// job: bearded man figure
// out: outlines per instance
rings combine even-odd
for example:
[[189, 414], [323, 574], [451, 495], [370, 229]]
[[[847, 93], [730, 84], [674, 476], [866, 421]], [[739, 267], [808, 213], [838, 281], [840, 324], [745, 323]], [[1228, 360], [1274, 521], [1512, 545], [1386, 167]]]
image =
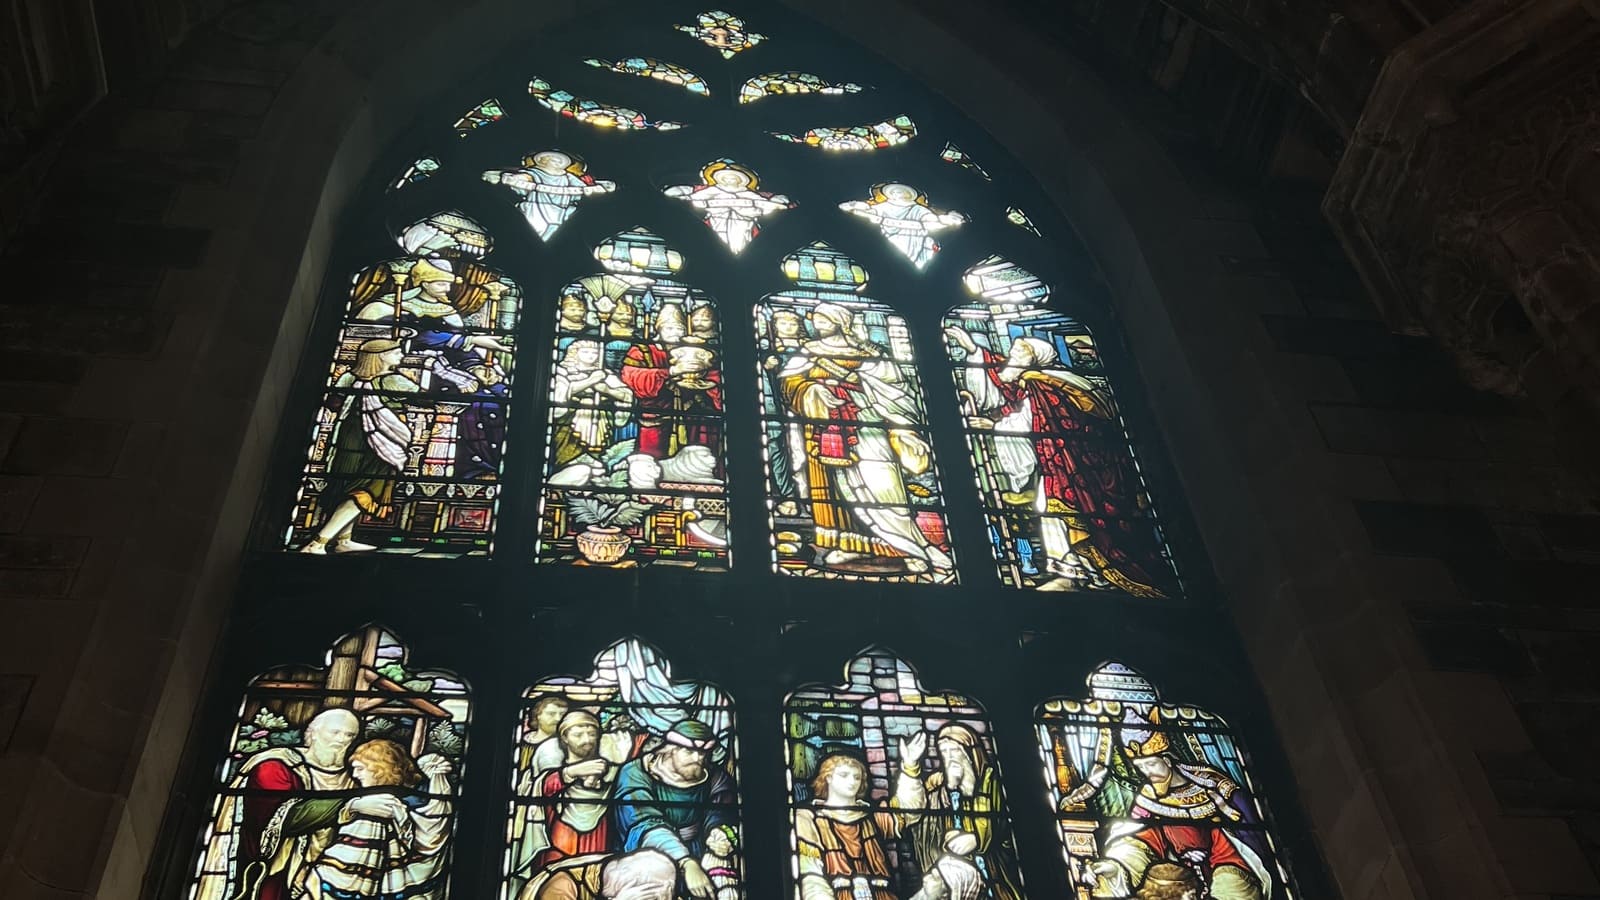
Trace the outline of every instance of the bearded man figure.
[[1013, 882], [1012, 849], [998, 771], [987, 754], [976, 732], [959, 722], [944, 725], [933, 737], [940, 771], [922, 776], [922, 761], [927, 751], [927, 734], [921, 731], [900, 743], [901, 768], [893, 805], [903, 811], [922, 811], [910, 824], [917, 863], [922, 872], [934, 872], [947, 852], [946, 841], [951, 831], [964, 832], [976, 839], [967, 856], [989, 882], [995, 900], [1019, 900], [1022, 895]]
[[[332, 828], [306, 833], [290, 840], [269, 840], [273, 852], [263, 852], [263, 838], [280, 818], [280, 810], [302, 796], [347, 790], [357, 786], [346, 766], [347, 753], [360, 731], [360, 721], [346, 709], [329, 709], [318, 714], [305, 727], [302, 746], [271, 748], [252, 755], [241, 764], [219, 806], [207, 847], [204, 872], [198, 888], [195, 900], [287, 900], [300, 891], [307, 867], [332, 840]], [[238, 883], [223, 873], [238, 871]]]
[[618, 775], [615, 793], [617, 826], [625, 853], [648, 847], [663, 852], [678, 866], [686, 892], [698, 900], [711, 900], [720, 889], [704, 865], [705, 855], [730, 860], [734, 854], [736, 788], [732, 778], [723, 767], [710, 765], [717, 746], [713, 730], [698, 720], [684, 720], [673, 725], [658, 747], [625, 764]]
[[1160, 862], [1171, 862], [1189, 866], [1206, 878], [1206, 896], [1215, 900], [1267, 900], [1273, 883], [1266, 861], [1272, 857], [1259, 829], [1233, 830], [1230, 825], [1260, 826], [1252, 803], [1241, 786], [1223, 772], [1204, 764], [1180, 762], [1174, 753], [1167, 732], [1159, 730], [1159, 711], [1153, 711], [1147, 721], [1123, 731], [1123, 753], [1144, 781], [1134, 797], [1130, 820], [1112, 824], [1101, 859], [1092, 861], [1085, 879], [1094, 897], [1123, 897], [1144, 885]]
[[1016, 489], [1001, 495], [1006, 506], [1032, 510], [1037, 515], [1049, 571], [1056, 577], [1038, 587], [1042, 590], [1068, 590], [1084, 578], [1083, 563], [1112, 585], [1135, 596], [1157, 598], [1172, 594], [1171, 574], [1139, 497], [1141, 482], [1126, 448], [1125, 437], [1113, 402], [1096, 384], [1062, 366], [1059, 353], [1053, 342], [1035, 337], [1017, 337], [1004, 357], [978, 345], [965, 330], [951, 326], [944, 333], [982, 366], [964, 366], [964, 394], [971, 398], [967, 427], [991, 433], [998, 462]]
[[821, 568], [849, 570], [867, 561], [897, 562], [910, 574], [931, 573], [936, 582], [953, 578], [954, 561], [919, 529], [909, 510], [910, 499], [902, 472], [925, 472], [932, 463], [931, 449], [917, 430], [925, 425], [914, 395], [886, 349], [852, 335], [855, 313], [840, 305], [821, 302], [811, 311], [810, 320], [817, 337], [786, 358], [776, 375], [780, 396], [802, 432], [806, 463], [805, 475]]
[[592, 713], [576, 709], [567, 714], [560, 724], [558, 738], [564, 754], [564, 763], [545, 773], [540, 782], [539, 795], [552, 801], [546, 813], [549, 820], [549, 845], [536, 857], [535, 868], [541, 868], [561, 858], [609, 850], [610, 833], [606, 802], [619, 768], [599, 754], [600, 722]]

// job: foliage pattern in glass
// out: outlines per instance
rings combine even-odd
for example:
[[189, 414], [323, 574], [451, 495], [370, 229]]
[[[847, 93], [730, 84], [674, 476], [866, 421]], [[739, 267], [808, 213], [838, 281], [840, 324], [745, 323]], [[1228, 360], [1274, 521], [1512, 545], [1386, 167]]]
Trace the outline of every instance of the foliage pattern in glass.
[[419, 158], [407, 167], [400, 177], [391, 185], [390, 189], [394, 190], [424, 181], [433, 176], [441, 167], [440, 161], [435, 157], [428, 156]]
[[1050, 591], [1121, 590], [1138, 597], [1170, 597], [1179, 593], [1175, 572], [1092, 334], [1076, 319], [1041, 307], [1049, 289], [1028, 271], [993, 256], [967, 272], [966, 286], [980, 301], [952, 309], [944, 319], [947, 350], [953, 363], [970, 448], [989, 525], [989, 537], [1003, 579], [1012, 585]]
[[407, 256], [370, 265], [352, 277], [350, 300], [331, 362], [326, 390], [311, 430], [311, 444], [286, 543], [308, 554], [386, 552], [439, 556], [487, 555], [492, 547], [506, 425], [517, 359], [512, 333], [521, 307], [520, 289], [504, 275], [478, 261], [493, 247], [482, 226], [458, 212], [439, 212], [410, 225], [397, 238]]
[[462, 761], [465, 754], [470, 705], [467, 686], [450, 673], [416, 668], [409, 661], [406, 647], [391, 633], [374, 624], [337, 640], [322, 667], [288, 664], [261, 673], [247, 687], [218, 775], [219, 788], [203, 838], [189, 900], [289, 900], [300, 897], [338, 897], [350, 900], [443, 900], [446, 896]]
[[1141, 674], [1118, 662], [1105, 663], [1088, 676], [1088, 698], [1051, 698], [1037, 709], [1036, 728], [1051, 798], [1077, 899], [1206, 897], [1215, 900], [1288, 900], [1292, 897], [1253, 786], [1244, 753], [1225, 722], [1204, 710], [1163, 703], [1154, 687]]
[[675, 29], [690, 35], [716, 50], [726, 59], [730, 59], [738, 53], [751, 48], [766, 39], [765, 35], [749, 31], [744, 20], [725, 11], [711, 10], [697, 14], [695, 25], [675, 25]]
[[902, 115], [879, 123], [850, 126], [821, 126], [799, 134], [780, 132], [771, 133], [774, 138], [785, 142], [802, 144], [827, 150], [844, 151], [870, 151], [889, 148], [906, 143], [917, 135], [917, 127], [908, 116]]
[[657, 564], [723, 571], [729, 563], [728, 505], [725, 484], [725, 441], [721, 333], [716, 308], [705, 294], [669, 277], [682, 265], [682, 257], [649, 231], [634, 228], [602, 243], [595, 253], [607, 270], [569, 284], [559, 297], [539, 553], [540, 561], [627, 567]]
[[506, 114], [503, 107], [498, 99], [491, 98], [486, 100], [467, 112], [454, 125], [458, 137], [465, 138], [474, 130], [494, 123], [504, 118]]
[[794, 71], [764, 73], [750, 78], [741, 86], [739, 98], [741, 104], [753, 103], [767, 97], [803, 94], [816, 94], [839, 95], [847, 93], [859, 93], [865, 89], [862, 85], [849, 82], [831, 82], [816, 74]]
[[670, 665], [655, 649], [630, 638], [616, 643], [597, 656], [594, 672], [586, 678], [551, 677], [531, 687], [524, 693], [513, 752], [514, 763], [502, 900], [552, 900], [583, 897], [692, 898], [699, 900], [738, 900], [743, 894], [744, 868], [737, 779], [737, 740], [732, 699], [717, 687], [701, 682], [673, 680]]
[[986, 181], [992, 180], [988, 173], [966, 153], [953, 143], [947, 142], [940, 155], [941, 160], [955, 164], [982, 177]]
[[927, 898], [1021, 900], [1024, 895], [990, 723], [980, 705], [963, 696], [924, 690], [913, 667], [885, 649], [871, 649], [849, 662], [844, 685], [803, 687], [787, 697], [784, 721], [791, 802], [791, 836], [796, 900], [890, 900]]
[[567, 91], [556, 89], [542, 78], [534, 77], [529, 83], [529, 94], [543, 106], [562, 115], [597, 127], [614, 128], [621, 130], [652, 130], [669, 131], [683, 127], [681, 123], [666, 121], [653, 121], [637, 110], [587, 98], [578, 97]]
[[612, 61], [591, 56], [583, 61], [588, 65], [618, 73], [650, 78], [680, 87], [690, 92], [704, 96], [709, 94], [707, 83], [699, 76], [685, 67], [648, 57], [631, 57]]
[[1042, 237], [1042, 233], [1027, 214], [1018, 207], [1012, 206], [1006, 209], [1005, 214], [1008, 222], [1036, 237]]
[[768, 297], [754, 312], [761, 371], [763, 434], [770, 491], [768, 504], [776, 570], [783, 574], [853, 580], [953, 583], [956, 577], [935, 457], [906, 321], [887, 306], [860, 295], [868, 276], [862, 266], [820, 241], [784, 258], [783, 268], [797, 287]]

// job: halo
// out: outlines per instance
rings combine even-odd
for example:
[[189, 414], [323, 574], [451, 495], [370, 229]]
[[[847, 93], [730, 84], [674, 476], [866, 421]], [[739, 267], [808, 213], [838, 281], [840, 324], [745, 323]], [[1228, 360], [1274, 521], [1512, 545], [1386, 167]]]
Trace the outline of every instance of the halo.
[[749, 181], [748, 189], [757, 189], [759, 185], [759, 178], [755, 172], [748, 167], [728, 159], [720, 159], [710, 163], [703, 167], [700, 174], [704, 184], [710, 186], [715, 185], [714, 177], [718, 172], [729, 169], [737, 171], [744, 175]]

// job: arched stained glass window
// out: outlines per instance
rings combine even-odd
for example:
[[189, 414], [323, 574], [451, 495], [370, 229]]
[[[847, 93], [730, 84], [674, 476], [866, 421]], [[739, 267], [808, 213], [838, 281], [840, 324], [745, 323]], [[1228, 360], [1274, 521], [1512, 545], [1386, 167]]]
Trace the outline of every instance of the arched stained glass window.
[[756, 334], [761, 363], [763, 433], [770, 487], [769, 507], [775, 565], [779, 573], [858, 580], [948, 583], [956, 579], [933, 445], [907, 323], [888, 306], [861, 295], [869, 276], [859, 264], [820, 241], [784, 258], [783, 271], [797, 286], [769, 297], [756, 309]]
[[1163, 703], [1155, 687], [1140, 674], [1121, 663], [1107, 662], [1088, 676], [1089, 696], [1082, 699], [1054, 698], [1042, 704], [1037, 713], [1037, 728], [1052, 800], [1073, 881], [1095, 898], [1212, 897], [1222, 900], [1292, 900], [1251, 776], [1246, 757], [1225, 721], [1201, 709]]
[[785, 707], [795, 900], [888, 900], [915, 897], [1020, 899], [1024, 897], [991, 729], [984, 709], [966, 696], [924, 690], [913, 667], [888, 650], [870, 649], [848, 663], [844, 685], [803, 687], [788, 696]]
[[493, 543], [506, 429], [516, 357], [514, 332], [521, 306], [521, 290], [509, 278], [479, 262], [494, 246], [483, 226], [459, 212], [439, 212], [403, 228], [396, 239], [408, 256], [370, 265], [355, 274], [321, 404], [318, 408], [287, 545], [312, 554], [377, 551], [432, 556], [488, 555]]
[[613, 566], [665, 564], [715, 570], [727, 568], [729, 556], [721, 361], [721, 329], [715, 307], [706, 295], [669, 277], [682, 266], [682, 257], [649, 231], [634, 228], [599, 244], [594, 253], [606, 270], [569, 284], [558, 299], [539, 559]]
[[259, 674], [246, 689], [217, 777], [219, 788], [203, 840], [190, 900], [286, 900], [296, 897], [404, 897], [437, 900], [446, 898], [470, 709], [467, 686], [450, 673], [414, 667], [401, 640], [373, 624], [337, 640], [322, 666], [283, 665]]
[[1171, 597], [1179, 592], [1173, 567], [1095, 341], [1087, 327], [1070, 316], [1043, 308], [1050, 289], [1034, 275], [999, 257], [991, 257], [966, 272], [965, 285], [978, 301], [951, 310], [944, 320], [947, 347], [953, 362], [969, 444], [988, 520], [990, 542], [1003, 579], [1016, 586], [1050, 591], [1121, 590], [1139, 597]]
[[593, 673], [586, 678], [550, 677], [525, 691], [514, 747], [513, 800], [510, 811], [502, 899], [578, 897], [616, 896], [620, 886], [633, 888], [621, 897], [670, 898], [679, 882], [695, 897], [741, 897], [744, 869], [737, 780], [738, 746], [732, 698], [716, 687], [700, 682], [672, 680], [671, 666], [656, 650], [632, 638], [614, 644], [597, 656]]

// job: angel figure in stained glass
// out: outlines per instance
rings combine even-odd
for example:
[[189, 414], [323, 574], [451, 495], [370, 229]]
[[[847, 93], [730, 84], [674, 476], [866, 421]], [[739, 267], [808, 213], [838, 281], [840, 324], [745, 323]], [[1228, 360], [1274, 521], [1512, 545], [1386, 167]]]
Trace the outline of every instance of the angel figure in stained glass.
[[941, 249], [933, 235], [937, 231], [959, 226], [968, 220], [964, 214], [953, 211], [939, 211], [929, 207], [926, 195], [913, 187], [902, 183], [885, 183], [873, 186], [870, 199], [866, 201], [850, 201], [840, 204], [839, 208], [872, 221], [890, 243], [920, 269], [927, 265]]
[[752, 169], [727, 159], [720, 159], [709, 164], [700, 171], [702, 183], [698, 185], [675, 185], [664, 188], [665, 196], [687, 201], [704, 215], [704, 220], [735, 255], [739, 254], [759, 232], [759, 218], [794, 208], [795, 204], [784, 195], [758, 190], [759, 178]]
[[572, 155], [558, 150], [544, 150], [525, 157], [521, 168], [491, 170], [483, 173], [483, 180], [508, 188], [523, 199], [516, 204], [540, 240], [549, 240], [561, 225], [568, 220], [585, 197], [614, 191], [617, 185], [613, 181], [597, 180], [588, 174], [586, 162]]
[[1037, 513], [1047, 570], [1054, 577], [1037, 587], [1041, 590], [1069, 591], [1098, 579], [1141, 597], [1164, 597], [1170, 569], [1142, 516], [1140, 481], [1129, 457], [1115, 405], [1102, 388], [1064, 365], [1055, 343], [1040, 337], [1015, 337], [1004, 356], [980, 346], [963, 327], [949, 326], [945, 335], [964, 352], [970, 364], [962, 369], [962, 398], [969, 428], [992, 433], [994, 461], [1007, 482], [998, 496], [1005, 505]]
[[921, 424], [921, 414], [888, 349], [857, 337], [854, 311], [835, 303], [819, 303], [808, 314], [815, 335], [778, 365], [775, 377], [782, 401], [800, 420], [806, 464], [805, 474], [821, 567], [845, 569], [862, 560], [896, 561], [910, 574], [931, 573], [938, 581], [953, 577], [954, 562], [948, 554], [932, 544], [911, 515], [904, 473], [927, 472], [932, 460], [931, 448], [915, 428]]
[[1230, 775], [1206, 763], [1180, 761], [1167, 731], [1162, 730], [1159, 707], [1142, 718], [1130, 708], [1121, 735], [1121, 749], [1139, 780], [1127, 809], [1114, 813], [1124, 819], [1112, 823], [1101, 856], [1089, 862], [1084, 878], [1094, 897], [1124, 897], [1148, 881], [1151, 870], [1162, 862], [1188, 867], [1205, 883], [1205, 896], [1219, 900], [1265, 900], [1274, 882], [1266, 861], [1272, 858], [1249, 794]]

